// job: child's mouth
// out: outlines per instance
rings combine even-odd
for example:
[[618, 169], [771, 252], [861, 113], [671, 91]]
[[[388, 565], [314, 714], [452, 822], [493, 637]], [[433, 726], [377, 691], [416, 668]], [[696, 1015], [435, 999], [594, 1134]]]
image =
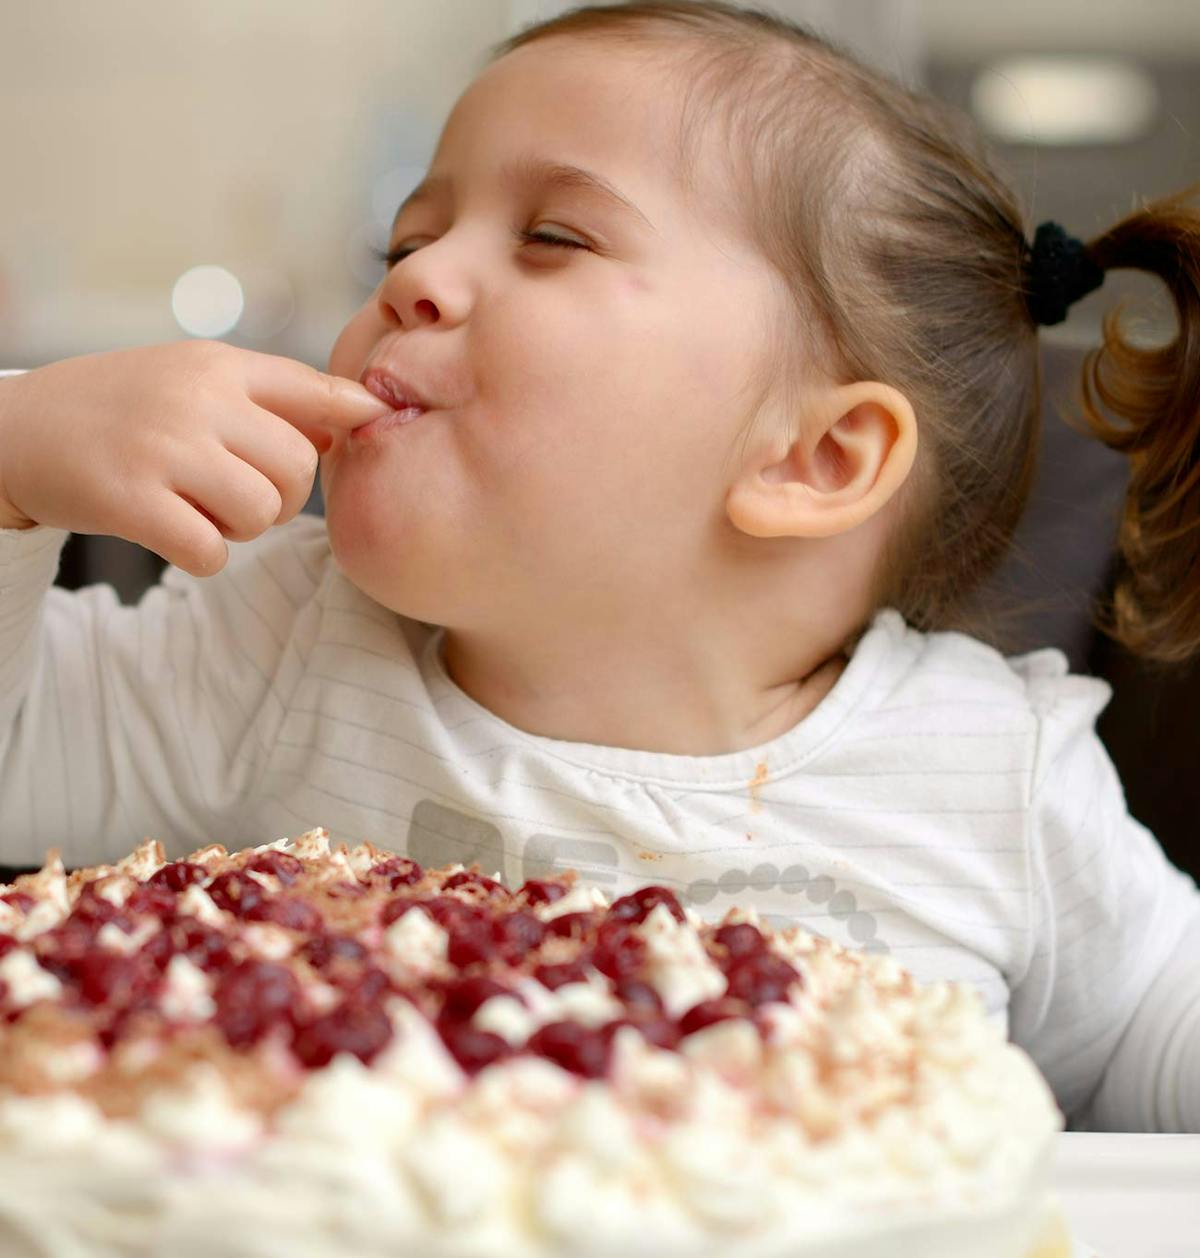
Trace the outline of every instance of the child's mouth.
[[389, 429], [410, 423], [427, 412], [423, 408], [410, 406], [380, 416], [350, 431], [350, 440], [363, 440], [382, 433]]

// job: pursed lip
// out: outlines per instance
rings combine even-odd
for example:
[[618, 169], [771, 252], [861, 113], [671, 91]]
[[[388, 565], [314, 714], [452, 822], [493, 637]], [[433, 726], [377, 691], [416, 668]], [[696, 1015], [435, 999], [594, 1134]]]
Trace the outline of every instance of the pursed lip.
[[359, 380], [365, 388], [398, 412], [416, 407], [422, 411], [433, 409], [432, 405], [416, 388], [385, 367], [379, 366], [369, 366], [363, 372]]

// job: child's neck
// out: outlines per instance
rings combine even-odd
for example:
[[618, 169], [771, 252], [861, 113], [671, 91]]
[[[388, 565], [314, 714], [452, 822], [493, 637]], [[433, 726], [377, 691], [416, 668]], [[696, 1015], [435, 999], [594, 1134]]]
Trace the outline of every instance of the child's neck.
[[694, 632], [651, 639], [640, 633], [630, 640], [619, 639], [610, 624], [597, 626], [594, 633], [531, 641], [524, 636], [518, 647], [485, 636], [446, 631], [444, 665], [457, 686], [502, 720], [529, 733], [560, 740], [694, 756], [719, 755], [761, 745], [787, 732], [814, 709], [839, 677], [847, 661], [834, 642], [815, 644], [799, 658], [792, 643], [788, 660], [770, 658], [769, 652], [731, 648], [716, 635]]

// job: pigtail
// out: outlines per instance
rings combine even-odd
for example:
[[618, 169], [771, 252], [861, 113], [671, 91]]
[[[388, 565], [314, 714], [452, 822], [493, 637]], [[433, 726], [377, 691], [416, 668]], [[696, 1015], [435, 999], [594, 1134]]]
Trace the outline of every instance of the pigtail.
[[1177, 317], [1177, 335], [1166, 345], [1138, 346], [1122, 333], [1119, 307], [1104, 318], [1102, 346], [1089, 354], [1083, 369], [1083, 416], [1090, 433], [1129, 458], [1131, 474], [1117, 541], [1121, 563], [1111, 604], [1100, 613], [1100, 626], [1134, 654], [1166, 662], [1181, 661], [1200, 653], [1200, 204], [1198, 187], [1146, 205], [1088, 244], [1087, 253], [1102, 269], [1130, 268], [1156, 274], [1171, 292]]

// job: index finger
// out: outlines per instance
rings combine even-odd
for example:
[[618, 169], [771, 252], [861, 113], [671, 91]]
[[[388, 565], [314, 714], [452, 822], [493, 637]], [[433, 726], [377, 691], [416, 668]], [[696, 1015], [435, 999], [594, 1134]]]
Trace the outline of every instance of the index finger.
[[356, 381], [322, 372], [304, 363], [282, 356], [252, 352], [245, 382], [246, 393], [252, 401], [288, 421], [320, 449], [328, 448], [330, 431], [353, 429], [391, 411], [391, 407]]

